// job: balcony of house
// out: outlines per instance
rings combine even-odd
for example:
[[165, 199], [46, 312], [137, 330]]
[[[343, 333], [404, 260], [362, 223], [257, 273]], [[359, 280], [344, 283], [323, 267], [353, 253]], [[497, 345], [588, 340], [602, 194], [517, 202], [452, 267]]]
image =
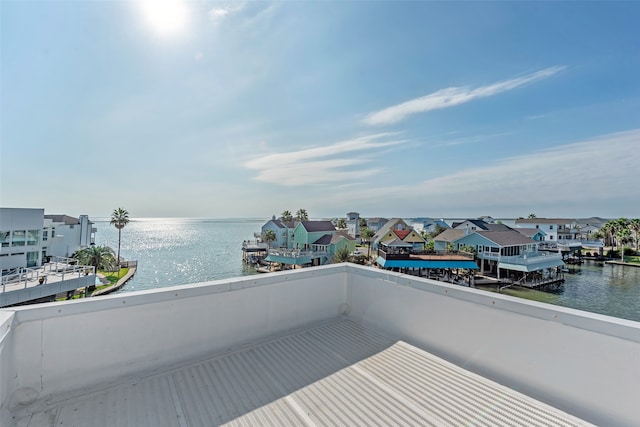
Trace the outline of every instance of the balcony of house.
[[2, 307], [55, 297], [55, 295], [93, 286], [96, 284], [95, 268], [91, 266], [78, 265], [74, 259], [54, 256], [50, 261], [37, 268], [20, 267], [7, 272], [2, 276], [0, 284], [0, 307]]
[[497, 261], [499, 268], [522, 271], [532, 271], [559, 266], [563, 266], [563, 259], [562, 254], [536, 251], [531, 251], [525, 252], [519, 255], [506, 256], [502, 255], [498, 252], [491, 252], [485, 251], [478, 254], [479, 259], [484, 260]]
[[423, 273], [429, 275], [429, 271], [438, 270], [453, 270], [457, 269], [468, 270], [476, 270], [478, 267], [474, 260], [474, 254], [460, 251], [442, 251], [412, 250], [408, 248], [380, 247], [378, 251], [377, 263], [380, 267], [397, 271], [412, 272], [420, 275]]
[[269, 249], [266, 261], [267, 261], [290, 265], [304, 265], [319, 264], [319, 260], [328, 256], [326, 251], [303, 250], [297, 249]]
[[474, 259], [474, 254], [461, 251], [447, 251], [425, 250], [415, 250], [408, 248], [385, 247], [381, 246], [378, 250], [378, 256], [386, 260], [402, 260], [421, 259], [425, 260], [430, 259], [436, 260], [437, 259], [449, 259], [472, 260]]
[[[101, 298], [0, 310], [0, 425], [9, 427], [62, 425], [95, 426], [115, 425], [136, 426], [285, 425], [475, 425], [587, 425], [628, 426], [640, 419], [636, 388], [640, 381], [640, 323], [506, 296], [351, 264], [328, 266], [107, 296]], [[87, 333], [87, 325], [99, 325], [101, 333]]]

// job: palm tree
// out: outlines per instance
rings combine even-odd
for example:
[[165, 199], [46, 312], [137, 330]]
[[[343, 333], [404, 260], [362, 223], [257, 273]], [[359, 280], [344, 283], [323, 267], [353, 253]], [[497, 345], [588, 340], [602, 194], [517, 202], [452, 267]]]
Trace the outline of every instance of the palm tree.
[[361, 230], [361, 237], [365, 242], [366, 240], [368, 248], [368, 252], [367, 259], [371, 258], [370, 257], [371, 243], [371, 238], [375, 235], [375, 231], [372, 229], [367, 227], [363, 227]]
[[121, 230], [128, 224], [129, 220], [129, 215], [128, 211], [122, 208], [117, 208], [112, 212], [110, 224], [115, 226], [116, 229], [118, 229], [118, 244], [117, 257], [116, 259], [119, 266], [120, 260], [121, 238]]
[[629, 229], [633, 232], [635, 241], [635, 248], [636, 254], [639, 250], [639, 246], [640, 228], [640, 220], [639, 218], [636, 218], [629, 220]]
[[274, 230], [268, 229], [270, 230], [266, 230], [263, 234], [263, 240], [267, 242], [269, 247], [270, 247], [270, 243], [276, 240], [277, 239], [276, 234]]
[[295, 219], [297, 219], [299, 221], [308, 221], [308, 214], [306, 210], [307, 209], [301, 208], [296, 212], [296, 216]]
[[336, 263], [348, 262], [350, 260], [351, 256], [348, 246], [344, 246], [335, 253], [333, 258], [333, 262]]
[[624, 243], [628, 243], [631, 233], [629, 229], [629, 220], [623, 217], [613, 221], [615, 225], [614, 232], [617, 242], [617, 244], [622, 251]]
[[532, 213], [528, 215], [528, 218], [531, 219], [537, 218], [536, 214], [534, 213]]
[[617, 231], [616, 234], [616, 238], [620, 246], [621, 260], [623, 263], [624, 261], [624, 247], [625, 243], [629, 243], [631, 240], [631, 231], [627, 228], [620, 227]]
[[281, 220], [285, 222], [289, 222], [293, 220], [293, 216], [289, 210], [286, 210], [281, 213]]
[[347, 224], [345, 219], [344, 218], [340, 218], [337, 220], [336, 227], [336, 228], [340, 229], [344, 229], [347, 228]]
[[109, 270], [115, 267], [116, 263], [115, 259], [115, 255], [112, 248], [105, 246], [92, 246], [75, 252], [72, 256], [72, 258], [77, 259], [81, 265], [89, 265], [95, 267], [96, 270]]

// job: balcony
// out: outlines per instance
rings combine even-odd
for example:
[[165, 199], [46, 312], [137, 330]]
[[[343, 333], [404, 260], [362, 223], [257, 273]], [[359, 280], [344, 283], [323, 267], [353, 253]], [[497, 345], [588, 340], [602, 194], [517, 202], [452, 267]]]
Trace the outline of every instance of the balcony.
[[[0, 309], [0, 425], [12, 427], [63, 425], [101, 426], [110, 425], [136, 426], [285, 425], [470, 425], [481, 421], [487, 425], [635, 425], [640, 417], [636, 391], [640, 378], [640, 323], [505, 296], [350, 264], [334, 265], [116, 295], [80, 301]], [[87, 325], [100, 325], [100, 333], [87, 333]]]
[[386, 260], [400, 260], [423, 259], [445, 259], [474, 260], [474, 254], [460, 251], [423, 251], [405, 250], [390, 248], [386, 249], [380, 248], [377, 255]]
[[267, 261], [275, 262], [292, 265], [300, 265], [311, 264], [314, 259], [319, 259], [328, 257], [328, 253], [324, 251], [313, 251], [307, 250], [307, 251], [295, 249], [269, 249], [268, 254]]

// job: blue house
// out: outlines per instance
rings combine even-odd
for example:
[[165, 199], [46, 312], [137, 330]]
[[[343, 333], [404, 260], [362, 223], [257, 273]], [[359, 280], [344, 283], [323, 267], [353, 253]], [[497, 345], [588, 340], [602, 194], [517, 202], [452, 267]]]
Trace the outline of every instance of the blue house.
[[457, 248], [464, 245], [474, 247], [481, 273], [489, 272], [495, 274], [497, 278], [510, 277], [521, 281], [521, 284], [526, 286], [527, 280], [532, 277], [528, 274], [538, 272], [545, 278], [554, 277], [558, 272], [558, 268], [563, 266], [562, 255], [538, 251], [538, 242], [513, 229], [499, 231], [478, 231], [464, 235], [453, 242]]

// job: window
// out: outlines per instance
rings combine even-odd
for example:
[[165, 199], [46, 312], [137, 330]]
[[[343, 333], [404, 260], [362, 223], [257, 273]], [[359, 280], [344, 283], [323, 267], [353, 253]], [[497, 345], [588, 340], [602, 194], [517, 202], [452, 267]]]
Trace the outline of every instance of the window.
[[51, 233], [51, 237], [52, 239], [55, 238], [55, 228], [52, 228]]
[[549, 230], [553, 230], [553, 225], [550, 225], [549, 228]]
[[2, 247], [9, 247], [10, 241], [10, 231], [0, 231], [0, 240]]
[[38, 257], [38, 253], [37, 251], [35, 252], [27, 252], [26, 256], [27, 266], [28, 267], [36, 267], [37, 265]]
[[27, 233], [27, 245], [32, 246], [37, 245], [39, 241], [39, 230], [28, 230]]
[[24, 246], [25, 244], [26, 231], [24, 230], [14, 230], [13, 233], [12, 246]]
[[42, 240], [45, 241], [49, 240], [48, 239], [48, 230], [44, 230], [43, 232], [43, 236]]

